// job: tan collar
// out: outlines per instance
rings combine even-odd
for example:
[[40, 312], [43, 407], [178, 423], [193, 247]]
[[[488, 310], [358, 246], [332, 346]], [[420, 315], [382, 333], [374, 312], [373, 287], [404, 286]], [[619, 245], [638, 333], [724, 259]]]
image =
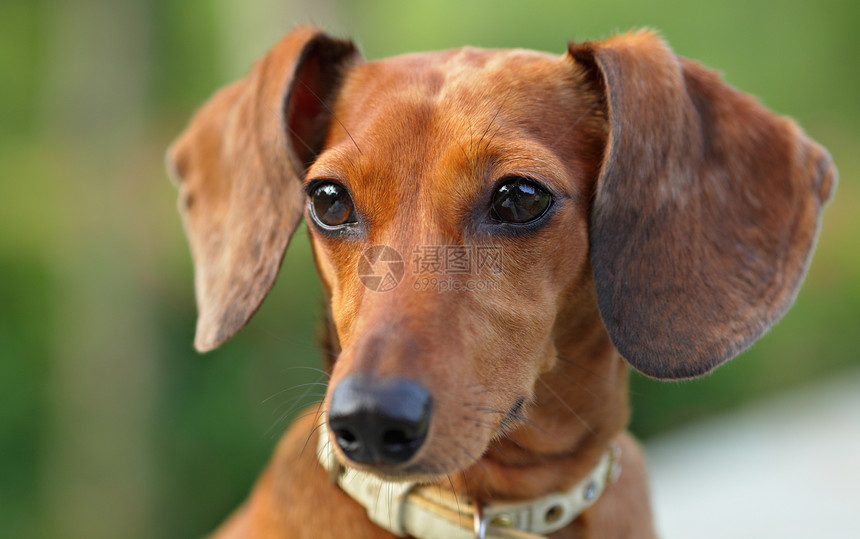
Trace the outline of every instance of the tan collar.
[[419, 539], [438, 539], [507, 538], [536, 539], [565, 527], [597, 500], [608, 484], [620, 475], [620, 448], [614, 444], [602, 456], [596, 467], [582, 480], [567, 490], [530, 500], [510, 502], [490, 502], [477, 505], [469, 501], [457, 499], [454, 495], [437, 488], [410, 482], [387, 482], [370, 473], [344, 468], [339, 464], [329, 441], [328, 431], [324, 419], [320, 427], [317, 456], [333, 482], [365, 508], [371, 521], [399, 537], [409, 536]]

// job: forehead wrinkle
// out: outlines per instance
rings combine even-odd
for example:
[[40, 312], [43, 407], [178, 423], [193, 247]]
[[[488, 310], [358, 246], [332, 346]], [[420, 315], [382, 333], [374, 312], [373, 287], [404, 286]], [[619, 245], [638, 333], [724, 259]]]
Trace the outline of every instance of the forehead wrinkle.
[[476, 206], [491, 187], [501, 178], [511, 175], [522, 175], [541, 182], [557, 193], [566, 193], [576, 198], [581, 195], [579, 188], [565, 181], [567, 173], [564, 164], [553, 151], [530, 139], [527, 134], [518, 129], [500, 136], [479, 150], [469, 151], [462, 136], [460, 142], [453, 136], [442, 158], [436, 162], [430, 176], [437, 179], [430, 203], [434, 214], [441, 215], [445, 212], [458, 215], [460, 220], [469, 218]]
[[326, 147], [316, 160], [310, 167], [306, 175], [306, 180], [315, 177], [329, 177], [343, 181], [347, 186], [350, 182], [350, 178], [357, 176], [360, 160], [355, 158], [359, 156], [352, 143], [348, 140]]
[[347, 141], [342, 141], [339, 145], [342, 150], [334, 157], [345, 161], [341, 168], [348, 170], [357, 204], [371, 223], [370, 238], [371, 242], [393, 242], [395, 238], [387, 238], [391, 230], [400, 231], [410, 228], [412, 223], [424, 221], [426, 213], [421, 206], [423, 178], [427, 175], [428, 165], [437, 159], [437, 145], [430, 142], [434, 140], [429, 134], [432, 121], [432, 105], [418, 93], [413, 92], [406, 95], [402, 94], [397, 101], [389, 100], [388, 105], [380, 110], [370, 111], [370, 115], [363, 120], [361, 129], [354, 131], [353, 135], [362, 149], [360, 154], [344, 145]]
[[332, 134], [339, 140], [337, 158], [344, 160], [351, 184], [355, 186], [357, 201], [373, 219], [388, 228], [391, 224], [396, 231], [407, 231], [424, 222], [425, 229], [434, 221], [448, 221], [443, 217], [457, 207], [465, 207], [474, 202], [487, 182], [495, 182], [494, 171], [526, 169], [546, 180], [560, 175], [551, 147], [540, 152], [533, 110], [558, 105], [560, 92], [573, 92], [573, 85], [564, 77], [550, 77], [547, 70], [559, 65], [557, 59], [549, 62], [548, 55], [523, 51], [498, 52], [466, 48], [438, 55], [418, 54], [378, 63], [352, 79], [337, 105], [337, 112], [362, 150], [360, 154], [344, 134]]

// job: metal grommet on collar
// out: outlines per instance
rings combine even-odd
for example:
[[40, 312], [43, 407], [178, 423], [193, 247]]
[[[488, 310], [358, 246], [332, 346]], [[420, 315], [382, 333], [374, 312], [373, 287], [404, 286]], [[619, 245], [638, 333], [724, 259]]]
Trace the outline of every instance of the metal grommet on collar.
[[487, 528], [487, 524], [484, 518], [483, 505], [475, 501], [473, 514], [474, 524], [475, 539], [486, 539]]
[[621, 464], [622, 450], [620, 446], [617, 442], [613, 442], [610, 446], [609, 452], [610, 458], [610, 466], [607, 477], [608, 482], [613, 482], [617, 481], [621, 474], [622, 469]]
[[598, 485], [597, 485], [596, 481], [592, 480], [586, 485], [585, 491], [584, 489], [583, 496], [584, 500], [588, 501], [592, 501], [595, 497], [597, 493], [598, 489]]

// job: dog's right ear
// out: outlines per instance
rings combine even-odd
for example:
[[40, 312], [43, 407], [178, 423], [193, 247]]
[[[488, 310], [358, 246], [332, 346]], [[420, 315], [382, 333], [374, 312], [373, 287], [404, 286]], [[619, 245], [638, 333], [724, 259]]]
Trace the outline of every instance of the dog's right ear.
[[601, 315], [615, 347], [638, 370], [657, 379], [677, 379], [704, 374], [747, 348], [782, 316], [794, 300], [806, 270], [819, 226], [822, 209], [834, 189], [837, 172], [827, 151], [806, 136], [794, 122], [771, 113], [755, 99], [732, 88], [711, 71], [694, 62], [676, 56], [661, 39], [649, 31], [619, 36], [606, 42], [570, 46], [569, 53], [605, 97], [609, 137], [590, 215], [590, 254]]
[[331, 118], [329, 107], [348, 68], [362, 60], [352, 42], [335, 40], [308, 26], [292, 31], [257, 62], [249, 75], [218, 92], [198, 111], [189, 126], [167, 152], [168, 171], [180, 186], [179, 208], [191, 248], [194, 265], [198, 316], [195, 346], [200, 352], [213, 349], [237, 332], [256, 311], [273, 284], [292, 233], [301, 219], [304, 205], [302, 181], [306, 168], [321, 151]]

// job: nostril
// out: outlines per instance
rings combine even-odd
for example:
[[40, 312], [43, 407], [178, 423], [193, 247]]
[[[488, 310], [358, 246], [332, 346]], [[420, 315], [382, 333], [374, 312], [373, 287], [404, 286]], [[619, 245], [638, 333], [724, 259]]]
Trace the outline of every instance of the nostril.
[[336, 442], [343, 451], [349, 454], [354, 453], [360, 450], [360, 441], [352, 431], [344, 428], [341, 428], [334, 431]]
[[409, 435], [404, 431], [400, 430], [388, 430], [383, 434], [382, 441], [384, 447], [388, 452], [397, 453], [412, 449], [416, 444], [420, 442], [420, 439]]

